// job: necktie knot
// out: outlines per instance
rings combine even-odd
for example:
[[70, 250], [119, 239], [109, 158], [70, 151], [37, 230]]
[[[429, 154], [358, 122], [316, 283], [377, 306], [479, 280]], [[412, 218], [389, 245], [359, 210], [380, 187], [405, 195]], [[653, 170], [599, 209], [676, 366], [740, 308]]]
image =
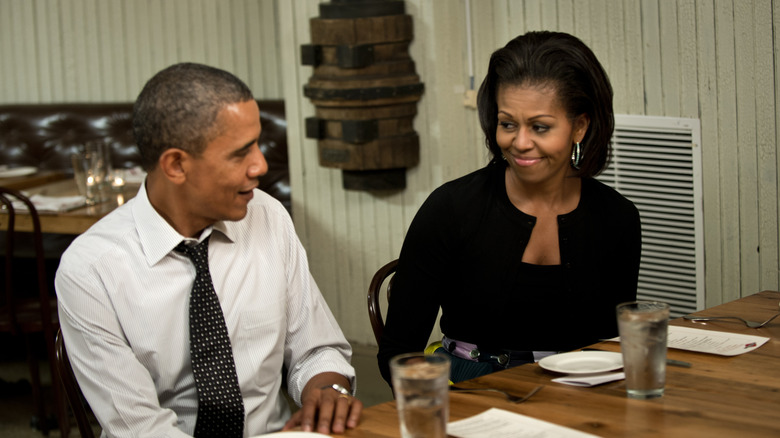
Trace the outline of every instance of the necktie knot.
[[178, 252], [184, 254], [190, 258], [194, 265], [198, 273], [200, 273], [208, 270], [208, 248], [209, 236], [201, 242], [195, 245], [188, 245], [183, 241], [178, 244], [175, 249]]

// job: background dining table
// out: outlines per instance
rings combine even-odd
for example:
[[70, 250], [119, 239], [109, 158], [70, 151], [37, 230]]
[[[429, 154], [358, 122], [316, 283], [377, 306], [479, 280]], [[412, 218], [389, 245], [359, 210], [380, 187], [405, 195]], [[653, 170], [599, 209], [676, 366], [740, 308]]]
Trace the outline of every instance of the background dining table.
[[[105, 200], [94, 205], [86, 205], [65, 211], [55, 212], [49, 212], [39, 211], [42, 233], [73, 234], [81, 234], [105, 215], [135, 196], [140, 187], [139, 183], [125, 184], [119, 191], [108, 187], [105, 191]], [[11, 181], [0, 181], [0, 185], [18, 190], [24, 190], [28, 197], [36, 194], [53, 197], [60, 196], [64, 197], [78, 195], [78, 190], [74, 178], [62, 173], [41, 172], [22, 178], [15, 178]], [[32, 219], [30, 215], [23, 212], [18, 212], [15, 226], [18, 231], [33, 231]], [[0, 229], [7, 229], [8, 215], [0, 213]]]
[[59, 181], [68, 178], [67, 174], [61, 171], [38, 171], [34, 173], [17, 176], [5, 177], [0, 177], [0, 187], [4, 187], [15, 190], [22, 190], [43, 185], [50, 182]]
[[[662, 397], [644, 400], [626, 398], [625, 381], [621, 380], [592, 387], [578, 387], [552, 382], [559, 374], [544, 370], [538, 363], [524, 365], [463, 382], [457, 386], [477, 388], [499, 388], [521, 396], [542, 384], [544, 388], [523, 404], [511, 404], [500, 394], [488, 392], [470, 393], [450, 393], [450, 421], [471, 417], [491, 408], [497, 408], [602, 437], [780, 437], [780, 317], [760, 329], [750, 329], [736, 319], [702, 323], [677, 318], [670, 321], [671, 325], [766, 337], [768, 341], [757, 349], [741, 355], [726, 356], [675, 349], [668, 349], [667, 358], [690, 362], [691, 368], [667, 366], [665, 393]], [[780, 291], [765, 291], [698, 312], [696, 316], [737, 315], [749, 320], [763, 321], [780, 311]], [[359, 426], [345, 433], [345, 437], [400, 437], [399, 423], [394, 400], [365, 409]], [[607, 351], [621, 351], [619, 342], [607, 341], [584, 347]]]

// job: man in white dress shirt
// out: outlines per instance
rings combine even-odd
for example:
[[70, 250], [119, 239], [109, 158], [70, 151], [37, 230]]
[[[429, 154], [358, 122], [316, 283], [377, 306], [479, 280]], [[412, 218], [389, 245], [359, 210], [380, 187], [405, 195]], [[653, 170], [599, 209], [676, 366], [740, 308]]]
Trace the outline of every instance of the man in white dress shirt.
[[[198, 395], [191, 365], [188, 306], [196, 271], [189, 257], [173, 249], [181, 243], [208, 241], [208, 266], [225, 320], [244, 409], [243, 437], [290, 428], [334, 434], [356, 426], [363, 406], [354, 396], [354, 369], [350, 366], [351, 349], [309, 272], [306, 254], [297, 237], [289, 214], [277, 200], [257, 189], [258, 177], [267, 171], [267, 164], [257, 144], [261, 131], [259, 109], [248, 87], [232, 74], [200, 64], [176, 64], [159, 72], [146, 84], [134, 106], [134, 132], [148, 176], [136, 197], [105, 217], [73, 242], [62, 258], [55, 281], [59, 302], [59, 315], [64, 338], [77, 379], [106, 436], [193, 436], [198, 412]], [[284, 368], [288, 393], [301, 408], [292, 414], [282, 393]]]

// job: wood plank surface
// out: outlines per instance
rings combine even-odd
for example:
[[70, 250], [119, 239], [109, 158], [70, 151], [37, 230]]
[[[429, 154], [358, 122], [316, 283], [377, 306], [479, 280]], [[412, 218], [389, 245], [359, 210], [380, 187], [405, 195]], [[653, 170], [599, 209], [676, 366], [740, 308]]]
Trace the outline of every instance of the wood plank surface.
[[69, 177], [64, 172], [58, 171], [38, 171], [37, 173], [30, 175], [6, 178], [0, 178], [0, 187], [4, 187], [15, 190], [23, 190], [56, 181], [62, 180]]

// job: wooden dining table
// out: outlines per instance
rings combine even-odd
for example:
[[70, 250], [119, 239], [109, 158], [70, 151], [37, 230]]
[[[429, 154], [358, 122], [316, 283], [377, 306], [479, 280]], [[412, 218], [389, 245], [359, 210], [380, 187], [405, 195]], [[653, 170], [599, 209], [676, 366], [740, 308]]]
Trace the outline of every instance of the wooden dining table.
[[[562, 375], [543, 370], [537, 363], [524, 365], [463, 382], [457, 386], [479, 388], [499, 388], [522, 396], [541, 384], [545, 386], [526, 402], [519, 404], [508, 403], [502, 395], [490, 392], [468, 393], [449, 393], [450, 421], [471, 417], [491, 408], [498, 408], [602, 437], [780, 437], [780, 317], [761, 328], [752, 329], [735, 320], [723, 320], [715, 322], [694, 322], [678, 318], [671, 321], [671, 325], [766, 337], [770, 340], [755, 350], [736, 356], [725, 356], [675, 349], [668, 349], [667, 358], [691, 363], [691, 368], [667, 366], [665, 392], [662, 397], [644, 400], [627, 399], [624, 379], [593, 387], [579, 387], [556, 383], [551, 380]], [[780, 291], [765, 291], [697, 312], [696, 316], [737, 315], [749, 320], [763, 321], [780, 311]], [[345, 432], [345, 437], [400, 437], [398, 414], [394, 400], [364, 409], [359, 427]], [[619, 342], [605, 341], [586, 347], [600, 350], [621, 351]]]
[[[86, 205], [66, 211], [56, 212], [39, 212], [42, 233], [72, 234], [81, 234], [104, 216], [136, 195], [141, 184], [126, 184], [119, 190], [108, 188], [104, 191], [104, 200], [94, 205]], [[26, 179], [15, 179], [13, 188], [24, 191], [29, 197], [38, 194], [45, 196], [73, 196], [79, 193], [74, 178], [65, 174], [51, 175], [45, 173], [41, 175], [34, 175]], [[21, 211], [16, 214], [15, 228], [19, 231], [33, 231], [32, 216]], [[8, 214], [0, 214], [0, 230], [8, 227]], [[0, 181], [0, 186], [4, 185]]]
[[3, 187], [15, 190], [23, 190], [34, 187], [43, 185], [48, 183], [66, 179], [68, 176], [65, 172], [53, 170], [43, 170], [31, 174], [9, 177], [0, 177], [0, 187]]

